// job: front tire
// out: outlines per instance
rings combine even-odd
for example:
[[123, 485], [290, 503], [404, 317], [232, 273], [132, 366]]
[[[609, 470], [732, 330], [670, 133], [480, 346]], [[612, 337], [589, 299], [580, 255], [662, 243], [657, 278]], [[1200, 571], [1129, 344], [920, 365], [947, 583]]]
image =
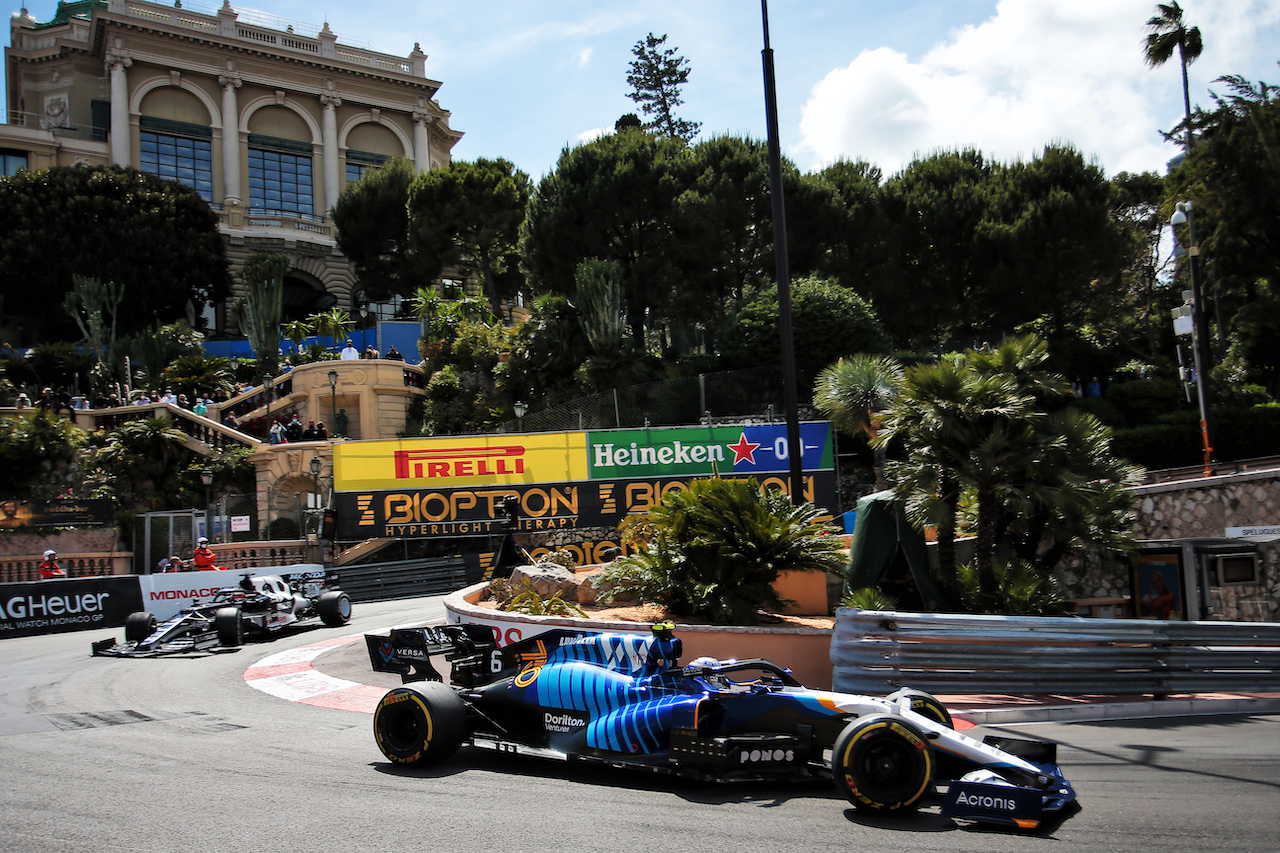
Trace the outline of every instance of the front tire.
[[320, 595], [316, 603], [316, 610], [322, 622], [327, 626], [334, 627], [344, 625], [350, 620], [352, 613], [352, 604], [350, 598], [345, 592], [337, 591], [328, 591]]
[[910, 710], [928, 718], [950, 729], [954, 729], [954, 722], [947, 708], [937, 699], [932, 695], [926, 692], [909, 688], [903, 688], [886, 697], [887, 701], [895, 702], [904, 697], [910, 697]]
[[151, 635], [156, 628], [157, 620], [152, 613], [143, 611], [132, 613], [127, 617], [124, 626], [124, 634], [126, 642], [141, 642]]
[[224, 607], [217, 610], [214, 615], [214, 625], [216, 634], [221, 645], [231, 647], [237, 647], [243, 644], [243, 627], [240, 607]]
[[917, 728], [901, 718], [885, 715], [874, 715], [851, 722], [838, 737], [833, 747], [832, 770], [838, 789], [860, 811], [884, 814], [907, 813], [916, 810], [932, 787], [934, 760], [930, 744]]
[[454, 754], [467, 734], [466, 707], [462, 699], [451, 688], [440, 682], [415, 682], [392, 689], [382, 699], [375, 710], [373, 723], [375, 738], [383, 755], [395, 764], [426, 765], [440, 762]]

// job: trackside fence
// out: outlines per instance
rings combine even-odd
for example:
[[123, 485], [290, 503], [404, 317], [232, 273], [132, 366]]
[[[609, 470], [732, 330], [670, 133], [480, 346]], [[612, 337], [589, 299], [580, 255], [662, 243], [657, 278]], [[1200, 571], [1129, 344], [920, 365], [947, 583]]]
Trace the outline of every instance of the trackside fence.
[[445, 557], [338, 567], [339, 586], [356, 602], [389, 600], [451, 593], [466, 586], [466, 565], [460, 557]]
[[905, 686], [937, 693], [1070, 694], [1149, 694], [1157, 696], [1182, 693], [1280, 690], [1280, 624], [928, 614], [865, 611], [839, 608], [830, 649], [835, 691], [881, 695]]

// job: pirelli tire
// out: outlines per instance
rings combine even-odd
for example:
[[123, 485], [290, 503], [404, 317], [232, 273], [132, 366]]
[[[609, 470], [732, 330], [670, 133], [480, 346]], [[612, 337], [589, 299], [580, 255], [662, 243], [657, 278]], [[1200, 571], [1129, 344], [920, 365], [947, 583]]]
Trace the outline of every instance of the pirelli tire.
[[467, 715], [465, 703], [451, 688], [440, 682], [414, 682], [394, 688], [386, 694], [375, 709], [373, 724], [376, 742], [385, 757], [396, 764], [425, 765], [441, 762], [455, 753], [467, 736]]
[[316, 610], [323, 624], [332, 627], [344, 625], [350, 620], [352, 613], [352, 602], [347, 593], [339, 591], [328, 591], [321, 594], [316, 601]]
[[143, 611], [132, 613], [126, 617], [124, 628], [125, 642], [139, 642], [144, 640], [154, 632], [157, 622], [156, 617], [152, 613]]
[[832, 770], [838, 789], [860, 811], [883, 814], [913, 813], [933, 790], [934, 758], [931, 746], [922, 732], [900, 716], [874, 715], [852, 721], [838, 737], [833, 747]]
[[932, 695], [926, 692], [909, 688], [903, 688], [886, 697], [888, 701], [896, 702], [903, 697], [908, 697], [910, 701], [910, 710], [928, 718], [950, 729], [954, 729], [954, 722], [947, 708], [937, 699]]
[[237, 647], [243, 644], [243, 626], [241, 610], [239, 607], [230, 606], [219, 608], [214, 614], [214, 629], [219, 642], [222, 646]]

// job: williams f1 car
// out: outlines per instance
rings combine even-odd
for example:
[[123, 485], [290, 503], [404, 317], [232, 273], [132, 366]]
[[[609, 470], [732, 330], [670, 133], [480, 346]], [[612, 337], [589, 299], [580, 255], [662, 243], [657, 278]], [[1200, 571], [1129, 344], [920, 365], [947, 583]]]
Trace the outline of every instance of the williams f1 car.
[[92, 643], [92, 654], [96, 656], [141, 657], [195, 651], [218, 646], [239, 647], [246, 636], [274, 634], [303, 620], [318, 616], [326, 626], [339, 626], [348, 623], [352, 610], [350, 598], [345, 592], [330, 588], [330, 581], [322, 571], [279, 576], [244, 574], [238, 585], [221, 589], [208, 599], [201, 600], [160, 624], [150, 612], [135, 612], [126, 617], [123, 643], [112, 638]]
[[[373, 724], [376, 742], [384, 756], [396, 764], [429, 764], [449, 758], [462, 746], [663, 771], [707, 781], [833, 779], [841, 793], [860, 811], [885, 814], [914, 812], [944, 783], [943, 815], [1030, 829], [1075, 802], [1075, 793], [1056, 764], [1056, 744], [1009, 738], [978, 740], [954, 730], [950, 713], [930, 694], [903, 689], [883, 699], [804, 688], [786, 669], [764, 660], [722, 661], [701, 657], [681, 667], [682, 644], [669, 625], [655, 625], [651, 635], [595, 633], [562, 628], [498, 649], [490, 628], [470, 625], [393, 629], [389, 636], [365, 635], [373, 669], [401, 674], [403, 685], [388, 692], [376, 707]], [[438, 657], [452, 665], [447, 685], [431, 661]]]

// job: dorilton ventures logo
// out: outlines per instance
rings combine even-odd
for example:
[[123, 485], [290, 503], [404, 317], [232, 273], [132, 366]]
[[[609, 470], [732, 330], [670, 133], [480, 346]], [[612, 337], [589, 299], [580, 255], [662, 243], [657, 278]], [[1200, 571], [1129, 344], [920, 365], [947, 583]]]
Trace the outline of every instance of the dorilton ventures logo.
[[429, 449], [399, 450], [394, 453], [394, 467], [396, 479], [424, 479], [524, 474], [525, 447], [509, 446], [436, 448]]

